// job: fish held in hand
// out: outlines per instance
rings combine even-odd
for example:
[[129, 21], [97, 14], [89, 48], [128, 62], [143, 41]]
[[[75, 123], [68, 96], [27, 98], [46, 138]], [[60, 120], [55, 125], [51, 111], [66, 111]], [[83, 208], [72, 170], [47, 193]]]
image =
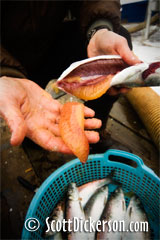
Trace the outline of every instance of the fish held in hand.
[[103, 55], [90, 58], [74, 63], [62, 73], [57, 82], [57, 87], [62, 90], [84, 100], [90, 100], [98, 98], [102, 96], [109, 88], [113, 86], [124, 87], [129, 87], [152, 86], [160, 86], [160, 62], [153, 63], [151, 64], [143, 63], [132, 66], [130, 66], [126, 63], [123, 60], [120, 56], [116, 55]]
[[87, 161], [89, 153], [89, 145], [88, 140], [85, 134], [84, 127], [84, 106], [82, 103], [74, 102], [68, 102], [63, 105], [63, 107], [61, 111], [61, 115], [59, 125], [60, 133], [62, 138], [64, 142], [75, 155], [79, 158], [82, 163], [84, 163]]

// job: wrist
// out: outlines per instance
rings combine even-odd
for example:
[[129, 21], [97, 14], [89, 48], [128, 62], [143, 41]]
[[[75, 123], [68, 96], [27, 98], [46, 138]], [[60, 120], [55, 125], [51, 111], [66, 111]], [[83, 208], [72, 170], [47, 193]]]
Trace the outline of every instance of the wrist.
[[87, 38], [88, 44], [92, 38], [95, 34], [100, 33], [108, 32], [110, 30], [102, 26], [101, 27], [97, 27], [97, 28], [91, 30], [88, 35]]
[[88, 29], [86, 36], [87, 36], [87, 43], [89, 43], [90, 39], [93, 37], [96, 32], [102, 29], [104, 29], [112, 31], [113, 29], [112, 23], [109, 21], [105, 19], [100, 19], [98, 20], [97, 20], [91, 24], [91, 25]]

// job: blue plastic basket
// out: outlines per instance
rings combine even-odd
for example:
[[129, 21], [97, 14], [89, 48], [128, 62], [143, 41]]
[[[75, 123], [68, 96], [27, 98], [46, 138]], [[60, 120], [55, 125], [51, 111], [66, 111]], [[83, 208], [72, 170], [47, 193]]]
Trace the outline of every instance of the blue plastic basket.
[[[159, 207], [160, 199], [159, 195], [160, 191], [160, 180], [158, 177], [151, 169], [144, 165], [142, 159], [137, 156], [123, 151], [115, 150], [110, 150], [103, 154], [90, 155], [87, 161], [84, 165], [80, 163], [79, 159], [72, 160], [61, 167], [48, 177], [41, 186], [35, 195], [30, 205], [26, 216], [26, 220], [29, 218], [35, 218], [39, 220], [40, 226], [38, 230], [30, 232], [31, 231], [26, 230], [25, 225], [24, 226], [22, 234], [22, 239], [42, 239], [42, 234], [44, 230], [45, 224], [45, 219], [50, 216], [51, 213], [56, 205], [63, 197], [66, 192], [68, 184], [72, 182], [76, 182], [78, 186], [84, 184], [93, 180], [104, 178], [114, 169], [114, 179], [121, 183], [124, 191], [127, 192], [133, 192], [137, 194], [141, 200], [146, 211], [148, 215], [150, 225], [153, 232], [153, 236], [154, 240], [159, 239]], [[128, 161], [136, 163], [136, 167], [131, 166], [127, 164], [111, 160], [113, 155], [117, 159], [122, 157], [128, 164]], [[130, 198], [126, 197], [126, 201], [128, 202]]]

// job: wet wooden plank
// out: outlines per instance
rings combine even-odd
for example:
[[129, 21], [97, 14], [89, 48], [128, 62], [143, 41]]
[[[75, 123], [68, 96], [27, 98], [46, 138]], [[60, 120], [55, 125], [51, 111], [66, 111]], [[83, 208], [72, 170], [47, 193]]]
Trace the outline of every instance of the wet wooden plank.
[[32, 142], [28, 140], [27, 141], [25, 140], [24, 144], [23, 142], [23, 147], [36, 173], [41, 182], [42, 183], [47, 177], [64, 164], [71, 160], [75, 158], [75, 156], [71, 155], [63, 154], [55, 152], [47, 151], [38, 146]]
[[144, 138], [150, 141], [151, 141], [150, 137], [147, 132], [144, 126], [139, 117], [135, 111], [132, 106], [127, 99], [123, 96], [119, 98], [119, 99], [114, 105], [110, 113], [110, 117], [114, 119], [120, 123], [133, 131]]
[[18, 182], [17, 177], [20, 176], [29, 181], [30, 183], [38, 185], [40, 184], [38, 179], [30, 162], [23, 150], [22, 146], [16, 147], [12, 147], [9, 142], [10, 138], [10, 134], [5, 122], [2, 120], [0, 125], [1, 145], [1, 210], [2, 228], [1, 237], [7, 239], [11, 238], [12, 239], [20, 239], [23, 225], [25, 217], [27, 211], [31, 200], [34, 195], [34, 193], [26, 189]]
[[111, 133], [112, 138], [117, 141], [121, 144], [125, 146], [129, 149], [131, 153], [135, 154], [142, 158], [142, 159], [146, 165], [150, 168], [158, 175], [159, 175], [159, 155], [157, 150], [155, 146], [149, 141], [141, 137], [134, 132], [124, 126], [113, 119], [111, 118], [109, 118], [107, 125], [107, 130], [110, 134]]

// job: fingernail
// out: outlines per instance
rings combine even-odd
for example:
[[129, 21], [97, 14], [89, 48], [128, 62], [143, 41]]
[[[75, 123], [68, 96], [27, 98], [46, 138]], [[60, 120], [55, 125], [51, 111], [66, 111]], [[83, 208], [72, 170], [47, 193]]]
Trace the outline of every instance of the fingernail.
[[140, 61], [138, 57], [136, 56], [132, 56], [132, 58], [130, 59], [135, 60], [139, 60]]
[[132, 60], [136, 60], [141, 61], [136, 54], [132, 51], [133, 57], [132, 55]]

